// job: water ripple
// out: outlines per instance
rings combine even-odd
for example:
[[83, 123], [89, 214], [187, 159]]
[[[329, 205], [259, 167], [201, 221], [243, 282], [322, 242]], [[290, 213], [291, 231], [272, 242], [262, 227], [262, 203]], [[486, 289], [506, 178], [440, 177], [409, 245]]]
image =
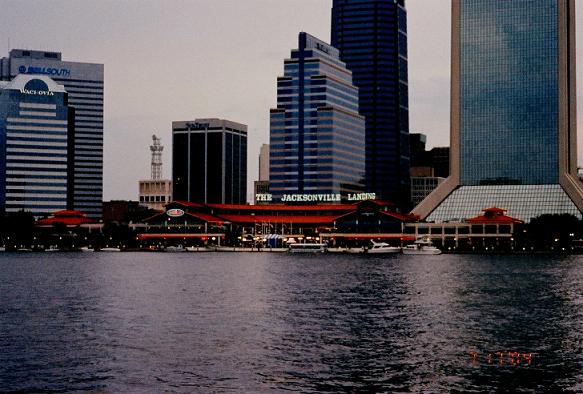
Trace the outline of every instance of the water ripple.
[[129, 254], [55, 254], [49, 257], [39, 254], [3, 254], [0, 258], [0, 391], [213, 392], [550, 392], [583, 392], [583, 266], [581, 257], [523, 256], [402, 256], [394, 258], [351, 256], [294, 256], [283, 254]]

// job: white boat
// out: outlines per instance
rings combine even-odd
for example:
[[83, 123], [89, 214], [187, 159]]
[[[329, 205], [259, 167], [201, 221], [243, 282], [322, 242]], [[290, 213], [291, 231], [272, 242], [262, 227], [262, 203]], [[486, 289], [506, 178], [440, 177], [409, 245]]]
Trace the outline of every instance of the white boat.
[[326, 251], [328, 253], [344, 253], [346, 252], [346, 248], [340, 247], [335, 247], [331, 248], [327, 248]]
[[368, 248], [365, 253], [372, 254], [394, 254], [401, 253], [401, 249], [400, 247], [390, 246], [389, 244], [382, 242], [377, 243], [371, 240], [372, 244], [372, 247]]
[[85, 246], [78, 249], [82, 252], [94, 252], [94, 249], [91, 248], [87, 246]]
[[316, 243], [293, 243], [289, 245], [289, 253], [322, 253], [326, 251], [326, 244]]
[[184, 249], [188, 252], [210, 252], [215, 250], [213, 249], [208, 247], [202, 246], [189, 246]]
[[181, 245], [173, 246], [169, 246], [164, 249], [165, 252], [185, 252], [188, 250], [182, 246], [184, 245], [179, 244]]
[[403, 254], [407, 254], [411, 255], [415, 254], [420, 255], [437, 255], [442, 253], [441, 250], [433, 246], [429, 238], [418, 238], [413, 244], [407, 245], [403, 248]]
[[121, 250], [120, 248], [112, 247], [105, 247], [98, 250], [101, 252], [120, 252]]
[[365, 253], [365, 251], [364, 247], [349, 247], [351, 248], [346, 248], [345, 253], [352, 254], [360, 254]]

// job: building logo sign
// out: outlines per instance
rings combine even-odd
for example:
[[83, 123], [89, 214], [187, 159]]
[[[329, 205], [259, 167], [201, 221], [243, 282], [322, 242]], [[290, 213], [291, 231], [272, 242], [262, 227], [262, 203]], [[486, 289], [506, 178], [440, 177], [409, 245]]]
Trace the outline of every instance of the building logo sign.
[[320, 43], [316, 42], [316, 49], [317, 49], [327, 54], [329, 54], [329, 48], [327, 46]]
[[43, 81], [39, 79], [32, 79], [27, 82], [24, 88], [20, 89], [20, 93], [26, 95], [47, 96], [54, 96], [54, 94], [49, 88], [47, 84]]
[[257, 203], [258, 202], [271, 202], [272, 200], [272, 194], [262, 193], [261, 194], [257, 194], [255, 195]]
[[181, 209], [173, 208], [175, 209], [170, 209], [166, 211], [166, 214], [170, 217], [180, 217], [184, 215], [186, 213]]
[[[376, 193], [349, 193], [345, 195], [337, 194], [284, 194], [281, 199], [281, 202], [326, 202], [337, 203], [343, 201], [348, 201], [352, 202], [357, 201], [372, 200], [376, 199]], [[273, 199], [272, 194], [256, 194], [255, 196], [257, 202], [272, 202]]]
[[357, 193], [355, 194], [348, 194], [347, 196], [347, 200], [350, 201], [357, 201], [372, 200], [376, 199], [376, 193]]
[[54, 93], [50, 91], [36, 90], [20, 89], [20, 93], [23, 94], [31, 95], [46, 96], [54, 96]]
[[341, 194], [283, 194], [281, 201], [284, 202], [341, 202]]
[[209, 128], [210, 124], [208, 123], [188, 122], [187, 124], [186, 122], [186, 127], [190, 130], [204, 130]]
[[24, 74], [38, 74], [51, 76], [70, 77], [70, 69], [60, 68], [62, 69], [48, 67], [44, 67], [28, 66], [21, 65], [18, 69], [19, 73]]

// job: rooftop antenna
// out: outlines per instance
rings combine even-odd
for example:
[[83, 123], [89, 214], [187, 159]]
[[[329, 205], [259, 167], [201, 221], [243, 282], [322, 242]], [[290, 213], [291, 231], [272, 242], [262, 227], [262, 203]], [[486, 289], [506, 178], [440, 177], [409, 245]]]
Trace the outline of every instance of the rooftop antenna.
[[153, 143], [150, 148], [152, 154], [151, 163], [151, 180], [160, 180], [162, 177], [162, 152], [164, 147], [160, 143], [160, 139], [154, 134], [152, 137]]

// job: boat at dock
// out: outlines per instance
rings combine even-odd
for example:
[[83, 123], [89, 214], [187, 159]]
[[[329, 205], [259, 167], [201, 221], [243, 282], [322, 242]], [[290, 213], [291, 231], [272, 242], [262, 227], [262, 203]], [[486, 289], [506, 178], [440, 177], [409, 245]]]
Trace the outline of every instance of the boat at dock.
[[327, 245], [320, 243], [293, 243], [289, 245], [289, 253], [322, 253], [326, 251]]
[[106, 247], [98, 249], [99, 252], [121, 252], [121, 249], [117, 247]]
[[164, 250], [164, 252], [169, 252], [173, 253], [180, 252], [186, 252], [187, 250], [183, 245], [179, 244], [180, 245], [167, 246]]
[[396, 254], [401, 253], [401, 249], [400, 247], [392, 246], [384, 242], [375, 242], [371, 240], [372, 244], [372, 246], [366, 249], [364, 253], [371, 254]]
[[407, 245], [403, 248], [403, 254], [416, 255], [437, 255], [442, 253], [441, 250], [433, 246], [431, 240], [428, 238], [418, 238], [413, 244]]

